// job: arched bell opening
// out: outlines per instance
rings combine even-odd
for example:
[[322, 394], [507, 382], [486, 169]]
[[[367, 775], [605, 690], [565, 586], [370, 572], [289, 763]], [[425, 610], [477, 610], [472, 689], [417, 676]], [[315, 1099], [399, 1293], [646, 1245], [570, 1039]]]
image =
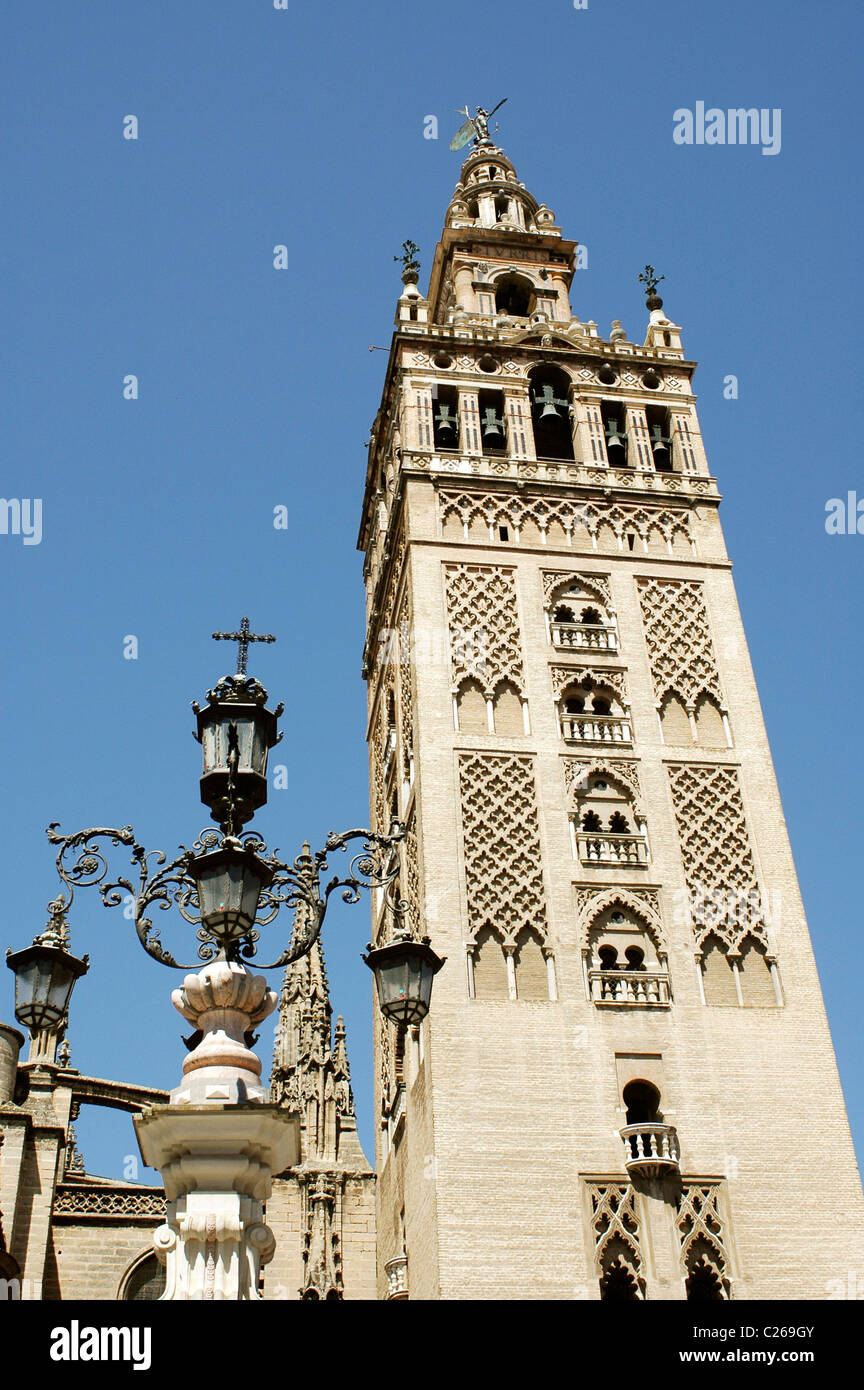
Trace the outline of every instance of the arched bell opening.
[[438, 386], [436, 399], [433, 404], [433, 427], [435, 448], [442, 451], [457, 450], [459, 445], [458, 393], [453, 386]]
[[611, 467], [619, 468], [628, 467], [628, 437], [626, 421], [626, 407], [622, 401], [604, 400], [600, 403], [602, 421], [608, 462]]
[[502, 455], [506, 452], [507, 442], [504, 414], [504, 392], [486, 389], [478, 392], [478, 400], [482, 449], [484, 454], [495, 455]]
[[537, 457], [571, 461], [575, 460], [571, 422], [572, 381], [564, 370], [545, 364], [529, 373], [529, 380], [536, 453]]
[[673, 472], [673, 450], [671, 434], [671, 419], [669, 410], [662, 406], [650, 404], [645, 409], [649, 440], [655, 470], [661, 472]]
[[536, 295], [534, 286], [528, 278], [517, 273], [509, 273], [500, 278], [496, 284], [495, 306], [497, 313], [517, 318], [528, 318], [536, 306]]

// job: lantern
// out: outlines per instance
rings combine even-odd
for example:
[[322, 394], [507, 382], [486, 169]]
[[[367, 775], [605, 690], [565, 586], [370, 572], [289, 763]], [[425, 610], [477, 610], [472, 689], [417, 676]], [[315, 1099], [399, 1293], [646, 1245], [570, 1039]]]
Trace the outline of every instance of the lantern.
[[15, 1017], [33, 1036], [41, 1032], [56, 1030], [65, 1018], [75, 981], [89, 969], [88, 957], [79, 960], [62, 947], [42, 944], [37, 939], [32, 945], [17, 952], [7, 951], [7, 966], [15, 973]]
[[256, 679], [239, 674], [233, 677], [224, 677], [208, 695], [208, 706], [203, 710], [193, 701], [198, 726], [195, 736], [203, 748], [203, 773], [200, 781], [202, 802], [209, 808], [215, 820], [225, 827], [230, 819], [232, 831], [241, 828], [267, 800], [267, 763], [269, 750], [282, 738], [277, 731], [277, 722], [284, 706], [280, 704], [274, 712], [264, 707], [268, 694]]
[[219, 847], [190, 859], [188, 866], [190, 875], [195, 881], [198, 894], [201, 924], [224, 948], [253, 930], [261, 892], [272, 882], [273, 872], [251, 849], [244, 848], [240, 841], [227, 837]]
[[375, 975], [379, 1004], [382, 1014], [394, 1023], [405, 1026], [419, 1025], [429, 1012], [433, 979], [444, 963], [425, 941], [420, 941], [407, 935], [377, 949], [370, 949], [363, 959]]

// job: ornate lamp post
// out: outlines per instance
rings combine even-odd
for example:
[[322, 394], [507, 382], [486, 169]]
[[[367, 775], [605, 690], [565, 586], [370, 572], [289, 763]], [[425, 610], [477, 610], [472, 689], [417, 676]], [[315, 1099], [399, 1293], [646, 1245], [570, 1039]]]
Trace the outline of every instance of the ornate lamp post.
[[[356, 904], [362, 888], [390, 888], [399, 872], [397, 847], [405, 831], [396, 821], [387, 836], [360, 829], [329, 835], [323, 848], [313, 853], [307, 843], [293, 861], [282, 860], [256, 833], [243, 828], [267, 799], [267, 752], [278, 742], [277, 723], [283, 708], [266, 709], [267, 691], [246, 672], [248, 644], [276, 639], [251, 633], [245, 617], [238, 632], [212, 634], [239, 643], [237, 671], [208, 692], [206, 709], [194, 704], [203, 756], [201, 796], [221, 828], [208, 827], [169, 864], [161, 851], [148, 851], [136, 841], [132, 827], [89, 829], [63, 835], [55, 822], [46, 833], [58, 850], [57, 868], [69, 896], [59, 900], [65, 913], [78, 887], [97, 886], [106, 906], [118, 906], [132, 896], [136, 933], [147, 954], [164, 965], [189, 971], [171, 1002], [195, 1027], [180, 1083], [171, 1093], [170, 1105], [150, 1107], [135, 1122], [144, 1162], [161, 1170], [168, 1200], [168, 1218], [153, 1240], [167, 1267], [165, 1299], [256, 1299], [259, 1267], [273, 1256], [274, 1240], [261, 1215], [273, 1175], [298, 1160], [300, 1118], [266, 1102], [259, 1059], [249, 1046], [253, 1028], [275, 1009], [278, 996], [243, 962], [256, 956], [260, 932], [285, 908], [292, 909], [292, 942], [262, 969], [279, 969], [307, 953], [318, 937], [333, 892]], [[428, 1013], [433, 976], [443, 963], [427, 944], [402, 928], [391, 943], [363, 957], [375, 974], [381, 1011], [396, 1022], [415, 1024]], [[20, 984], [21, 1022], [42, 1008], [64, 1013], [74, 980], [87, 966], [61, 950], [62, 942], [39, 941], [8, 960]], [[179, 964], [163, 944], [149, 914], [172, 906], [197, 929], [199, 966]], [[129, 848], [133, 874], [112, 876], [107, 858], [110, 845]], [[360, 843], [345, 872], [328, 877], [328, 857]], [[391, 909], [401, 917], [406, 905], [391, 902]]]

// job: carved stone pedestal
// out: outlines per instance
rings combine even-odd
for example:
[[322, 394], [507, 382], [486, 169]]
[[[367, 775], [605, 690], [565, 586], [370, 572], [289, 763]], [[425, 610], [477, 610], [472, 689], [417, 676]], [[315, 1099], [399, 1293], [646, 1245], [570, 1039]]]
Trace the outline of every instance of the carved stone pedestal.
[[154, 1249], [167, 1268], [164, 1300], [256, 1300], [260, 1268], [272, 1258], [276, 1242], [263, 1220], [263, 1204], [271, 1190], [272, 1175], [299, 1162], [300, 1117], [280, 1107], [262, 1104], [266, 1094], [261, 1084], [261, 1062], [245, 1043], [252, 1027], [270, 1014], [278, 1001], [262, 976], [252, 974], [241, 963], [219, 959], [185, 978], [182, 987], [171, 995], [176, 1008], [201, 1032], [201, 1040], [184, 1061], [184, 1081], [171, 1092], [171, 1104], [148, 1108], [134, 1122], [144, 1162], [162, 1172], [168, 1206], [167, 1222], [154, 1233]]
[[259, 1269], [272, 1258], [276, 1242], [264, 1221], [262, 1204], [271, 1190], [272, 1174], [299, 1162], [299, 1117], [277, 1107], [254, 1104], [209, 1104], [194, 1106], [169, 1105], [151, 1108], [134, 1121], [144, 1163], [161, 1170], [168, 1204], [167, 1221], [154, 1234], [154, 1248], [166, 1266], [165, 1300], [257, 1300]]

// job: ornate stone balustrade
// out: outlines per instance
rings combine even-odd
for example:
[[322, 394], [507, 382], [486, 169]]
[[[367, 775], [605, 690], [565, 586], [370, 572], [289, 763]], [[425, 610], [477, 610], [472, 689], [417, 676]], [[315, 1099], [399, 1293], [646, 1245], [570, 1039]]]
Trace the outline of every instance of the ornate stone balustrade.
[[573, 622], [551, 622], [551, 634], [553, 645], [562, 649], [578, 649], [601, 650], [616, 652], [618, 648], [616, 628], [608, 625]]
[[385, 1271], [387, 1276], [388, 1286], [386, 1297], [388, 1301], [408, 1299], [408, 1258], [404, 1255], [390, 1260], [385, 1263]]
[[579, 858], [584, 864], [592, 863], [622, 865], [642, 865], [648, 862], [647, 842], [642, 835], [583, 832], [578, 832], [577, 841]]
[[57, 1186], [52, 1217], [57, 1220], [83, 1221], [154, 1222], [164, 1221], [166, 1208], [165, 1194], [163, 1188], [151, 1187], [138, 1188], [99, 1183], [76, 1182]]
[[624, 1145], [624, 1163], [628, 1172], [648, 1177], [679, 1171], [680, 1149], [675, 1127], [660, 1123], [644, 1123], [624, 1127], [620, 1132]]
[[562, 737], [568, 741], [584, 744], [629, 744], [633, 741], [629, 718], [619, 716], [572, 714], [561, 712], [561, 727]]
[[664, 972], [657, 972], [618, 970], [590, 970], [588, 977], [592, 1002], [601, 1005], [619, 1005], [645, 1007], [667, 1007], [670, 1001], [669, 978]]

